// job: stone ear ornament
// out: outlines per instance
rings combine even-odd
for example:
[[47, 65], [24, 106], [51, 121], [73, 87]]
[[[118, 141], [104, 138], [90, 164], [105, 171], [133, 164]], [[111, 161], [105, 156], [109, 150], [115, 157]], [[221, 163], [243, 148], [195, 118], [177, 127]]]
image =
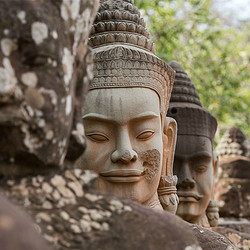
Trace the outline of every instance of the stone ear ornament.
[[219, 210], [218, 201], [216, 200], [210, 200], [210, 201], [206, 210], [206, 214], [208, 219], [208, 221], [211, 227], [216, 227], [218, 225], [219, 215]]
[[179, 201], [179, 199], [176, 193], [177, 191], [176, 185], [178, 179], [176, 175], [170, 175], [168, 176], [161, 176], [161, 177], [158, 189], [158, 194], [160, 202], [164, 210], [165, 210], [174, 214], [176, 213]]
[[177, 126], [176, 121], [172, 118], [166, 116], [166, 121], [164, 126], [163, 137], [164, 150], [163, 157], [163, 164], [162, 173], [159, 184], [158, 189], [158, 193], [159, 199], [164, 210], [166, 210], [174, 214], [176, 213], [177, 208], [179, 201], [178, 197], [176, 193], [177, 191], [176, 185], [178, 179], [176, 175], [173, 175], [173, 163], [177, 134]]

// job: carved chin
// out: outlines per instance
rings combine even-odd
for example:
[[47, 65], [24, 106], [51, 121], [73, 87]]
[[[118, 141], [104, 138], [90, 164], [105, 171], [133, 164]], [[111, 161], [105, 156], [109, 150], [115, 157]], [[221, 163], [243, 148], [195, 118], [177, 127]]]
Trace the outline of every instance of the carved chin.
[[140, 161], [143, 162], [144, 171], [145, 175], [145, 179], [149, 181], [151, 183], [159, 171], [160, 169], [160, 163], [161, 155], [159, 151], [155, 149], [152, 150], [148, 150], [143, 152], [139, 154]]

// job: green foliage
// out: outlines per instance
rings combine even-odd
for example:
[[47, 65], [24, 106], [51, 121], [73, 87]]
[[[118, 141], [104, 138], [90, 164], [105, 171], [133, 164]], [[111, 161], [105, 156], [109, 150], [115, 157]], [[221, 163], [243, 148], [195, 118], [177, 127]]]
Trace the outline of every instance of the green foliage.
[[152, 0], [136, 0], [135, 5], [144, 12], [152, 38], [155, 42], [156, 46], [157, 55], [164, 60], [168, 62], [175, 60], [179, 62], [184, 68], [194, 83], [199, 94], [204, 107], [210, 111], [218, 120], [220, 134], [224, 133], [225, 130], [235, 125], [241, 128], [246, 135], [250, 137], [250, 92], [249, 79], [250, 75], [249, 64], [249, 55], [250, 51], [249, 38], [249, 33], [250, 23], [248, 20], [238, 27], [228, 27], [220, 23], [220, 19], [211, 11], [211, 0], [191, 0], [187, 1], [183, 0], [170, 0], [166, 1]]

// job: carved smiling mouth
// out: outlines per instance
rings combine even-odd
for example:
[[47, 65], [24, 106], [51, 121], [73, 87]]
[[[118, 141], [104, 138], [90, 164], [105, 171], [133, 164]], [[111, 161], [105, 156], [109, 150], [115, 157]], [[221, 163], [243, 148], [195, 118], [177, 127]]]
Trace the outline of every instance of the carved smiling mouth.
[[198, 194], [194, 192], [188, 191], [177, 191], [177, 194], [179, 198], [180, 202], [196, 202], [200, 200], [203, 196]]
[[143, 170], [131, 169], [120, 169], [116, 170], [111, 170], [103, 172], [102, 171], [99, 175], [106, 180], [110, 182], [128, 183], [129, 182], [137, 182], [143, 177], [145, 173]]

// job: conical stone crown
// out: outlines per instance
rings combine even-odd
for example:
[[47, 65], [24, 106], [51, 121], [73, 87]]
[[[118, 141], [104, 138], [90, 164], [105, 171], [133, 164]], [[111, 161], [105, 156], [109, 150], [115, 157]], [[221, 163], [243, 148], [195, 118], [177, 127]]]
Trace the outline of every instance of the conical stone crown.
[[173, 61], [169, 64], [175, 71], [175, 77], [174, 84], [171, 96], [170, 103], [167, 115], [174, 118], [177, 122], [178, 128], [177, 135], [191, 135], [204, 136], [210, 139], [212, 143], [214, 139], [217, 126], [217, 121], [208, 111], [203, 108], [198, 94], [193, 83], [181, 65], [177, 61]]
[[120, 0], [101, 0], [99, 9], [89, 40], [89, 44], [93, 47], [94, 69], [94, 78], [89, 90], [101, 88], [108, 88], [143, 87], [152, 89], [159, 95], [161, 111], [165, 113], [168, 106], [174, 81], [174, 72], [170, 66], [155, 55], [154, 43], [149, 38], [149, 33], [146, 29], [144, 20], [140, 16], [139, 10], [133, 5], [133, 1], [128, 0], [124, 1]]
[[199, 94], [197, 92], [193, 83], [183, 68], [178, 62], [174, 61], [173, 61], [168, 64], [175, 70], [175, 79], [173, 88], [170, 101], [171, 103], [176, 102], [183, 102], [192, 103], [202, 107], [200, 100]]
[[235, 126], [228, 130], [221, 139], [217, 147], [217, 152], [218, 152], [220, 156], [229, 155], [234, 156], [238, 155], [239, 156], [243, 156], [250, 157], [250, 154], [249, 141], [242, 131], [237, 127]]

